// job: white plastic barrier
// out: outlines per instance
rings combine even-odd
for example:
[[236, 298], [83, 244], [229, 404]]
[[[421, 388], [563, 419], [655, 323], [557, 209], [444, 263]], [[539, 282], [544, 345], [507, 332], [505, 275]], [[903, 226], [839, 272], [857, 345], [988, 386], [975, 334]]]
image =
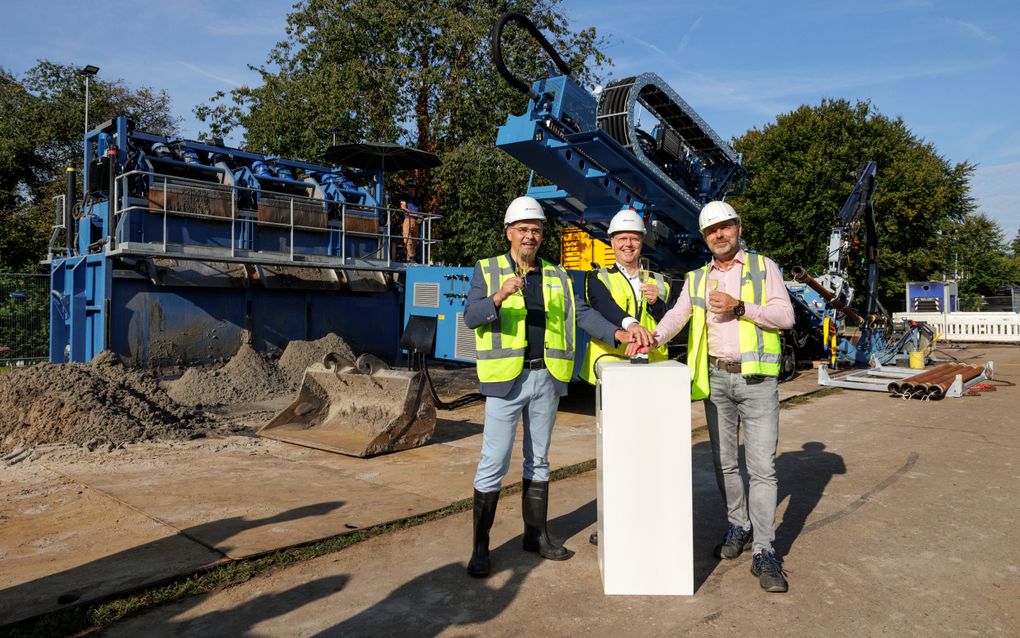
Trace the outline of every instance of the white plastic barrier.
[[693, 595], [693, 546], [690, 387], [689, 368], [675, 361], [645, 364], [609, 360], [601, 369], [597, 393], [597, 422], [598, 556], [605, 594], [642, 595]]
[[894, 319], [922, 321], [936, 327], [936, 332], [941, 333], [941, 340], [953, 342], [987, 342], [1020, 343], [1020, 313], [1008, 312], [958, 312], [950, 313], [905, 312], [894, 314]]

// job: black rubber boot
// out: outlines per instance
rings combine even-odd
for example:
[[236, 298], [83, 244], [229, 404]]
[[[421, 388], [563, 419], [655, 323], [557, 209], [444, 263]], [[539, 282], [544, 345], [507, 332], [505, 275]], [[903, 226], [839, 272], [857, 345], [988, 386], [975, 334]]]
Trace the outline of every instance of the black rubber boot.
[[548, 502], [548, 482], [524, 480], [522, 492], [522, 510], [525, 526], [523, 541], [523, 549], [532, 552], [536, 552], [545, 559], [561, 561], [570, 559], [575, 553], [552, 540], [548, 533], [547, 526]]
[[499, 497], [499, 490], [491, 492], [480, 492], [475, 489], [474, 494], [473, 525], [473, 552], [467, 567], [468, 574], [473, 577], [484, 577], [489, 575], [490, 571], [489, 546], [489, 533], [492, 526]]

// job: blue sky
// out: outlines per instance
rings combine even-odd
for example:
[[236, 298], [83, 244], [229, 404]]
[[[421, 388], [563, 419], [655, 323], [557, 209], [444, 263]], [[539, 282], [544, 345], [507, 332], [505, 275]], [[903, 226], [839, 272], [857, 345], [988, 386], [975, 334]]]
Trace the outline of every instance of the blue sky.
[[[629, 4], [599, 0], [567, 0], [563, 7], [576, 27], [595, 26], [607, 40], [614, 66], [603, 70], [611, 78], [647, 71], [659, 73], [722, 137], [729, 138], [772, 121], [776, 115], [825, 98], [869, 99], [885, 116], [901, 116], [909, 127], [952, 162], [968, 161], [979, 166], [971, 186], [981, 209], [997, 220], [1011, 239], [1020, 227], [1020, 37], [1020, 4], [1008, 1], [941, 2], [921, 0], [796, 1], [781, 3], [716, 0], [710, 2], [646, 1]], [[216, 92], [259, 80], [246, 65], [262, 63], [273, 44], [282, 38], [291, 2], [262, 0], [173, 0], [157, 3], [51, 0], [7, 1], [0, 27], [0, 42], [4, 43], [0, 64], [19, 74], [43, 57], [59, 63], [99, 65], [103, 78], [122, 78], [130, 85], [167, 89], [188, 138], [200, 132], [190, 110]]]

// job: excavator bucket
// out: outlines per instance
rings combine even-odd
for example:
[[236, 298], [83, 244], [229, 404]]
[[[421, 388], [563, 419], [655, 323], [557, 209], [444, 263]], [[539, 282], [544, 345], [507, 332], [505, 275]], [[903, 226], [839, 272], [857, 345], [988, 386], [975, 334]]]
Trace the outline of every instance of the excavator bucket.
[[367, 457], [422, 446], [432, 437], [436, 423], [436, 407], [423, 372], [393, 370], [375, 356], [363, 355], [355, 361], [345, 360], [337, 353], [329, 353], [322, 362], [306, 369], [295, 400], [258, 431], [261, 436], [308, 447], [359, 457]]

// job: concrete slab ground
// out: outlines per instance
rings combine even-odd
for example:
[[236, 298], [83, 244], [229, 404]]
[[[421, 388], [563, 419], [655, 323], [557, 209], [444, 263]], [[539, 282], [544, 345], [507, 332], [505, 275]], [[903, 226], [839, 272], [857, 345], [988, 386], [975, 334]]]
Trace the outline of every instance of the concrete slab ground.
[[[502, 499], [493, 532], [494, 574], [486, 580], [472, 580], [463, 572], [470, 546], [470, 513], [460, 514], [365, 542], [210, 595], [187, 599], [118, 623], [105, 632], [108, 636], [247, 635], [270, 636], [500, 636], [533, 635], [746, 636], [1015, 635], [1020, 622], [1020, 548], [1011, 535], [1019, 523], [1016, 493], [1020, 486], [1018, 392], [1013, 386], [979, 396], [928, 403], [901, 401], [882, 394], [846, 391], [783, 410], [778, 465], [780, 503], [776, 547], [785, 558], [792, 588], [788, 594], [766, 594], [749, 572], [750, 557], [720, 562], [711, 552], [726, 527], [723, 509], [715, 484], [707, 441], [702, 438], [693, 444], [696, 594], [691, 597], [603, 596], [595, 549], [586, 542], [595, 525], [594, 472], [555, 482], [551, 489], [551, 527], [578, 555], [564, 563], [545, 561], [522, 551], [519, 498]], [[985, 348], [1004, 381], [1020, 382], [1020, 349]], [[669, 503], [670, 486], [648, 486]]]
[[[212, 565], [433, 511], [471, 495], [471, 484], [481, 445], [483, 406], [479, 405], [441, 414], [433, 440], [421, 448], [370, 459], [358, 459], [263, 439], [242, 437], [189, 442], [132, 445], [112, 453], [90, 453], [75, 449], [56, 449], [33, 461], [2, 469], [4, 481], [0, 493], [0, 541], [0, 625], [98, 599]], [[559, 469], [595, 458], [593, 391], [580, 386], [562, 403], [554, 435], [552, 466]], [[781, 387], [783, 397], [817, 390], [812, 374], [807, 373]], [[520, 431], [506, 485], [521, 481]], [[705, 422], [700, 410], [695, 411], [694, 427]]]
[[[430, 511], [470, 495], [470, 486], [480, 446], [482, 409], [478, 406], [441, 415], [434, 440], [426, 447], [373, 459], [355, 459], [261, 439], [241, 438], [132, 446], [109, 454], [92, 454], [78, 450], [56, 449], [36, 460], [5, 469], [0, 494], [0, 547], [0, 625], [159, 581], [206, 566]], [[552, 465], [561, 468], [591, 459], [595, 454], [593, 397], [580, 390], [562, 404], [554, 437]], [[780, 387], [784, 398], [818, 389], [810, 372]], [[695, 488], [714, 493], [714, 479], [710, 473], [697, 478]], [[520, 452], [517, 444], [508, 485], [520, 480]], [[703, 411], [694, 409], [693, 427], [704, 424]], [[707, 534], [700, 542], [715, 543], [716, 529]], [[886, 399], [868, 394], [869, 401]]]

